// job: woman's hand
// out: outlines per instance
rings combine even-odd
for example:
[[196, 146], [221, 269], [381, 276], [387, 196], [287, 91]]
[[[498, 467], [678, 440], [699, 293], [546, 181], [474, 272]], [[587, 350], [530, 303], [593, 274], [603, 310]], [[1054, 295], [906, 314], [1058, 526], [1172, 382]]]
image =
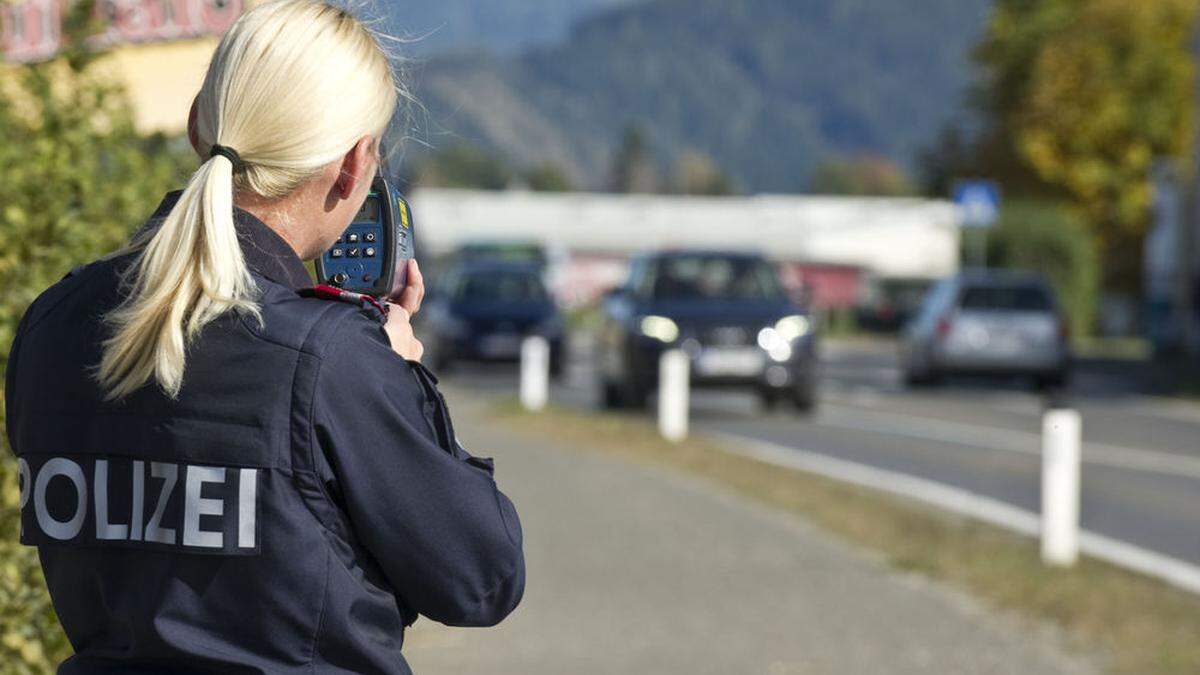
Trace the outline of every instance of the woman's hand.
[[412, 361], [420, 361], [424, 350], [422, 343], [415, 337], [410, 321], [411, 316], [408, 310], [401, 305], [388, 303], [389, 307], [386, 323], [384, 327], [394, 351], [404, 359]]
[[399, 295], [397, 304], [388, 299], [389, 311], [385, 328], [394, 351], [406, 360], [419, 361], [423, 355], [424, 347], [415, 336], [411, 324], [411, 317], [419, 311], [425, 292], [423, 277], [416, 259], [409, 259], [408, 264], [406, 286]]
[[398, 297], [398, 301], [393, 297], [388, 300], [395, 301], [408, 312], [409, 316], [415, 315], [419, 310], [425, 294], [425, 286], [419, 266], [415, 259], [410, 259], [408, 263], [406, 285]]

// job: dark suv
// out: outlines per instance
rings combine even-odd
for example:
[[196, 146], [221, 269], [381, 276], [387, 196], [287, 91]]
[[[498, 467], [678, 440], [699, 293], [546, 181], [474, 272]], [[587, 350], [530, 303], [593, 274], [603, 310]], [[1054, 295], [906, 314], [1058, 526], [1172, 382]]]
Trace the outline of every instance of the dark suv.
[[667, 349], [680, 348], [691, 357], [691, 384], [702, 387], [734, 386], [754, 388], [768, 408], [780, 400], [790, 400], [804, 411], [813, 407], [816, 372], [814, 323], [806, 310], [795, 303], [782, 288], [776, 267], [760, 256], [744, 253], [694, 251], [671, 251], [650, 254], [633, 259], [627, 283], [607, 295], [603, 303], [603, 320], [598, 339], [598, 365], [601, 400], [606, 407], [641, 407], [657, 384], [659, 356]]
[[550, 367], [553, 375], [559, 375], [563, 362], [564, 327], [563, 319], [543, 280], [542, 268], [535, 264], [480, 260], [459, 264], [447, 270], [434, 287], [421, 314], [418, 332], [427, 348], [426, 360], [437, 370], [446, 370], [457, 360], [492, 361], [514, 361], [518, 360], [522, 338], [540, 334], [548, 340], [550, 347]]

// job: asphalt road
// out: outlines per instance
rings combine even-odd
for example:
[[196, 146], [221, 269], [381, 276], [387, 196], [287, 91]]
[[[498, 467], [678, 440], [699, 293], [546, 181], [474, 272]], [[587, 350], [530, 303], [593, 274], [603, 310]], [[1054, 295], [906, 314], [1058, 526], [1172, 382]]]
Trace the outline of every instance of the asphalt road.
[[[753, 438], [912, 475], [964, 489], [1035, 512], [1039, 511], [1040, 429], [1044, 400], [1023, 382], [976, 379], [952, 380], [940, 388], [913, 390], [902, 387], [893, 345], [884, 341], [825, 343], [822, 349], [823, 372], [817, 412], [806, 416], [786, 408], [764, 413], [752, 395], [735, 392], [693, 392], [692, 421], [695, 428]], [[1081, 517], [1083, 528], [1197, 565], [1200, 559], [1200, 405], [1142, 395], [1131, 389], [1129, 381], [1103, 370], [1080, 369], [1068, 393], [1069, 402], [1082, 413], [1084, 434]], [[585, 407], [595, 405], [594, 377], [585, 346], [576, 348], [565, 378], [552, 389], [555, 403]], [[516, 372], [513, 366], [465, 366], [448, 375], [449, 382], [485, 392], [515, 392]]]

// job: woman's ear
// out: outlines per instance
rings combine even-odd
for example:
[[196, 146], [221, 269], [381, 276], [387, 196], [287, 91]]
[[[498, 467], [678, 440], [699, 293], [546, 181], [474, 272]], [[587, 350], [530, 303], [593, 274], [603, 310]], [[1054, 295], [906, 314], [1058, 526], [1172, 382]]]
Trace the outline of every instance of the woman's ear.
[[187, 135], [190, 143], [196, 153], [203, 158], [205, 155], [199, 146], [199, 140], [197, 128], [197, 115], [198, 95], [193, 100], [189, 112], [187, 124]]
[[377, 167], [374, 158], [374, 140], [369, 136], [364, 136], [358, 140], [354, 146], [344, 156], [340, 173], [337, 183], [340, 198], [345, 199], [350, 198], [361, 181], [372, 182]]

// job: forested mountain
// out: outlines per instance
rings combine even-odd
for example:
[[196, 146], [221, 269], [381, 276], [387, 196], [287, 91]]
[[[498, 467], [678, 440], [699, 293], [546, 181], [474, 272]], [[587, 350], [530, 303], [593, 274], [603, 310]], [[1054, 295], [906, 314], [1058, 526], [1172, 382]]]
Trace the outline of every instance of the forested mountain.
[[409, 45], [409, 52], [421, 55], [459, 51], [488, 51], [504, 53], [535, 45], [561, 40], [566, 36], [572, 24], [598, 10], [629, 3], [633, 0], [378, 0], [380, 7], [388, 16], [388, 33], [419, 39]]
[[414, 69], [415, 90], [424, 107], [417, 116], [416, 136], [438, 148], [463, 141], [477, 144], [520, 167], [550, 161], [561, 165], [581, 186], [602, 187], [614, 148], [629, 125], [640, 127], [652, 152], [664, 167], [689, 148], [709, 154], [744, 190], [804, 190], [814, 166], [830, 157], [868, 151], [907, 164], [962, 107], [970, 73], [968, 53], [985, 22], [989, 0], [651, 0], [600, 12], [578, 23], [565, 41], [512, 56], [465, 55], [432, 59]]

